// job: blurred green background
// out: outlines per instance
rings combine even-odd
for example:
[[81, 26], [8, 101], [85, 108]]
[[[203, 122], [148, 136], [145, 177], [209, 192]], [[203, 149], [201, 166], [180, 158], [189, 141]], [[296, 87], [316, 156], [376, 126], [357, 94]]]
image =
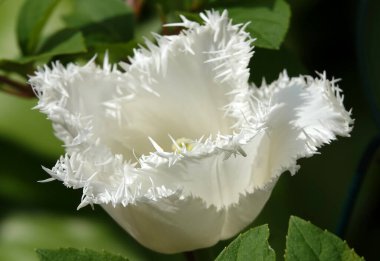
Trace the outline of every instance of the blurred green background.
[[[285, 245], [285, 238], [289, 216], [296, 215], [311, 221], [318, 226], [335, 232], [340, 220], [347, 192], [360, 160], [368, 144], [378, 133], [375, 121], [376, 116], [371, 111], [371, 102], [365, 94], [372, 87], [370, 95], [372, 102], [378, 102], [380, 86], [380, 25], [380, 5], [374, 1], [346, 1], [288, 0], [291, 12], [290, 24], [284, 41], [279, 49], [269, 48], [258, 42], [263, 48], [257, 47], [251, 63], [252, 81], [259, 84], [264, 76], [270, 83], [285, 67], [291, 76], [327, 71], [328, 78], [341, 78], [340, 86], [344, 91], [346, 108], [353, 108], [355, 123], [351, 138], [341, 138], [320, 150], [321, 154], [300, 161], [301, 170], [293, 178], [286, 172], [280, 179], [266, 207], [252, 226], [268, 223], [271, 230], [270, 243], [281, 259]], [[122, 254], [132, 260], [183, 260], [183, 255], [162, 255], [149, 251], [138, 244], [117, 226], [99, 207], [76, 210], [80, 200], [81, 192], [68, 189], [58, 182], [44, 183], [36, 182], [49, 177], [40, 166], [52, 167], [63, 150], [60, 143], [55, 139], [50, 124], [41, 113], [33, 109], [37, 101], [33, 98], [23, 98], [0, 91], [0, 260], [38, 260], [33, 249], [68, 247], [100, 249]], [[110, 49], [111, 59], [117, 60], [130, 54], [133, 47], [150, 31], [161, 32], [161, 23], [178, 19], [178, 12], [184, 12], [190, 16], [206, 7], [215, 5], [220, 8], [233, 6], [234, 1], [148, 1], [140, 8], [137, 1], [129, 1], [135, 3], [134, 8], [128, 8], [131, 15], [123, 18], [130, 19], [130, 23], [125, 25], [125, 34], [120, 37], [116, 33], [108, 39], [101, 38], [111, 30], [83, 25], [80, 17], [88, 17], [97, 21], [93, 11], [85, 8], [73, 15], [76, 5], [75, 0], [58, 1], [48, 22], [41, 32], [41, 38], [48, 37], [65, 27], [69, 20], [73, 28], [81, 28], [81, 35], [69, 32], [68, 37], [74, 36], [76, 50], [61, 54], [55, 53], [32, 59], [33, 63], [22, 63], [26, 72], [30, 72], [36, 65], [56, 58], [65, 61], [74, 59], [85, 60], [95, 53]], [[380, 229], [379, 222], [379, 160], [378, 154], [374, 160], [368, 159], [370, 166], [359, 195], [347, 233], [346, 239], [351, 247], [369, 260], [376, 260]], [[0, 60], [20, 58], [22, 53], [17, 42], [17, 31], [18, 15], [25, 0], [0, 0]], [[228, 242], [222, 242], [213, 248], [199, 251], [196, 255], [205, 259], [213, 259]], [[6, 75], [21, 82], [25, 80], [21, 74], [14, 73], [4, 65], [0, 70], [0, 75]], [[93, 35], [94, 31], [105, 29], [102, 35]], [[269, 10], [275, 1], [268, 0]], [[85, 40], [85, 47], [81, 46], [82, 36]], [[250, 18], [248, 13], [243, 15], [244, 19]], [[240, 1], [244, 7], [247, 1]]]

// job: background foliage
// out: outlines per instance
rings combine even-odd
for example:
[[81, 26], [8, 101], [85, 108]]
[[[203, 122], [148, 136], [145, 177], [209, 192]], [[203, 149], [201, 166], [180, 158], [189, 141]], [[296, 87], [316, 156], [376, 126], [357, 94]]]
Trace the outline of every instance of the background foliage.
[[[75, 210], [80, 201], [81, 191], [68, 190], [57, 182], [42, 184], [36, 181], [48, 178], [39, 165], [51, 167], [63, 151], [60, 144], [53, 135], [49, 122], [38, 111], [30, 110], [37, 103], [25, 82], [27, 74], [32, 74], [37, 65], [58, 59], [64, 62], [73, 61], [84, 62], [98, 53], [97, 61], [102, 62], [102, 54], [108, 49], [112, 61], [126, 60], [133, 50], [151, 31], [167, 34], [177, 33], [176, 29], [162, 29], [162, 23], [176, 21], [181, 13], [192, 19], [199, 19], [197, 13], [205, 8], [223, 9], [227, 7], [234, 22], [253, 21], [246, 27], [253, 37], [257, 37], [255, 54], [250, 65], [252, 80], [259, 85], [264, 76], [270, 83], [285, 67], [290, 75], [309, 74], [326, 70], [329, 77], [341, 78], [340, 86], [344, 90], [346, 107], [354, 109], [355, 126], [351, 138], [342, 139], [322, 149], [320, 155], [301, 160], [301, 170], [293, 177], [287, 174], [282, 176], [264, 210], [252, 226], [268, 223], [271, 231], [270, 242], [280, 260], [283, 256], [289, 216], [296, 215], [334, 232], [339, 225], [349, 185], [367, 146], [377, 133], [380, 120], [377, 105], [380, 94], [379, 65], [380, 57], [379, 45], [380, 39], [379, 25], [380, 3], [374, 0], [325, 1], [321, 0], [258, 0], [247, 1], [219, 0], [187, 0], [179, 1], [151, 0], [140, 6], [137, 0], [132, 8], [120, 0], [0, 0], [0, 98], [0, 260], [38, 260], [33, 248], [55, 248], [66, 247], [87, 248], [119, 253], [132, 260], [183, 260], [183, 255], [161, 255], [148, 250], [139, 245], [118, 227], [99, 207]], [[375, 260], [377, 256], [379, 225], [379, 161], [378, 154], [373, 161], [368, 157], [366, 163], [369, 167], [345, 237], [359, 255]], [[197, 257], [207, 259], [215, 258], [228, 242], [221, 242], [213, 248], [199, 251]]]

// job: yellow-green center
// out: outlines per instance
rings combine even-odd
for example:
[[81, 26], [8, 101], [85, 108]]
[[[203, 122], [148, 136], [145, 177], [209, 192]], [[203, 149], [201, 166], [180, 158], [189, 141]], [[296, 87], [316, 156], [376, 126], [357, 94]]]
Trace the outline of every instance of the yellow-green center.
[[179, 151], [179, 149], [183, 150], [184, 148], [188, 151], [191, 151], [193, 149], [194, 143], [191, 139], [186, 138], [182, 137], [184, 138], [180, 138], [175, 141], [177, 143], [172, 145], [172, 150], [175, 151]]

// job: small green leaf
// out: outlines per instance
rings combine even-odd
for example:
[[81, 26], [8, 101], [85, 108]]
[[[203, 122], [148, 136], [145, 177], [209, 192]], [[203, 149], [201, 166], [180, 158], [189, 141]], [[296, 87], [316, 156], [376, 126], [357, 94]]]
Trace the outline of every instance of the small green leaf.
[[42, 30], [46, 22], [50, 16], [55, 7], [60, 0], [27, 0], [22, 7], [18, 16], [17, 33], [18, 40], [21, 50], [24, 55], [29, 55], [34, 53], [37, 47]]
[[134, 20], [132, 11], [124, 2], [117, 0], [110, 0], [106, 1], [102, 0], [94, 0], [90, 1], [86, 0], [76, 0], [74, 3], [74, 9], [73, 13], [65, 17], [64, 19], [68, 27], [78, 29], [82, 31], [85, 37], [87, 44], [98, 43], [104, 43], [127, 42], [133, 38], [133, 26]]
[[105, 261], [103, 260], [112, 261], [126, 261], [129, 260], [119, 255], [115, 255], [104, 251], [100, 252], [93, 251], [88, 249], [82, 250], [71, 248], [67, 248], [65, 249], [52, 250], [44, 249], [37, 249], [36, 251], [40, 261]]
[[287, 250], [286, 248], [285, 259], [287, 261], [299, 260], [318, 261], [326, 261], [335, 260], [350, 261], [365, 260], [358, 256], [346, 243], [336, 236], [328, 231], [324, 231], [309, 222], [305, 221], [300, 218], [292, 216], [290, 219], [286, 244]]
[[216, 261], [227, 261], [234, 260], [238, 261], [251, 260], [256, 260], [271, 261], [275, 260], [275, 252], [270, 246], [268, 242], [269, 234], [269, 229], [267, 224], [262, 226], [251, 229], [238, 237], [226, 248], [224, 249], [216, 259]]
[[232, 7], [228, 8], [229, 15], [233, 20], [234, 23], [245, 23], [250, 22], [246, 29], [256, 40], [254, 44], [258, 47], [273, 49], [279, 49], [286, 35], [289, 25], [291, 13], [289, 5], [287, 4], [285, 0], [257, 0], [244, 6], [238, 7]]

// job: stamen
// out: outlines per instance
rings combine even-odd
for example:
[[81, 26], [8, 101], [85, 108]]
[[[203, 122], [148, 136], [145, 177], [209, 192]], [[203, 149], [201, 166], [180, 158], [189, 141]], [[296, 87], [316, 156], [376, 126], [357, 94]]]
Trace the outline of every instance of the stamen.
[[175, 140], [175, 145], [173, 142], [172, 149], [174, 151], [179, 151], [180, 148], [182, 150], [185, 149], [185, 151], [191, 151], [193, 149], [194, 145], [194, 141], [190, 139], [182, 137], [182, 138]]

